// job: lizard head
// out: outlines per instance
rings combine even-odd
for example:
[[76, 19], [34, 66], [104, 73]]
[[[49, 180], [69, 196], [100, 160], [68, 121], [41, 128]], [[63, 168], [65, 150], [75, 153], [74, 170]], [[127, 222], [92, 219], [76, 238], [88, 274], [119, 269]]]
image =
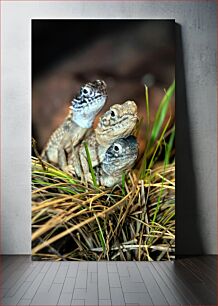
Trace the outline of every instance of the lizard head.
[[114, 142], [118, 138], [129, 136], [132, 132], [136, 124], [138, 119], [137, 114], [137, 104], [133, 101], [127, 101], [122, 104], [115, 104], [111, 106], [109, 110], [100, 117], [99, 122], [95, 130], [96, 137], [98, 142], [103, 146], [107, 146]]
[[106, 152], [104, 159], [102, 163], [102, 168], [105, 173], [113, 176], [120, 175], [127, 170], [131, 169], [133, 166], [137, 158], [138, 154], [138, 145], [137, 141], [135, 137], [131, 135], [126, 138], [121, 138], [117, 140], [110, 146]]
[[106, 88], [106, 84], [104, 81], [100, 80], [95, 80], [97, 81], [87, 83], [83, 86], [82, 86], [78, 95], [73, 99], [71, 108], [73, 111], [73, 121], [82, 127], [87, 128], [91, 127], [94, 120], [96, 116], [101, 109], [104, 105], [106, 101], [107, 97]]

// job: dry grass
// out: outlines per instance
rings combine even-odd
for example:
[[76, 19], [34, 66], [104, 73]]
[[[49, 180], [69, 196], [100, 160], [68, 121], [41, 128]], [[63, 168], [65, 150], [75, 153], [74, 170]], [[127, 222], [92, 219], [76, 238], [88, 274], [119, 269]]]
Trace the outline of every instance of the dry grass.
[[174, 259], [175, 247], [175, 174], [174, 165], [160, 166], [151, 171], [145, 180], [137, 180], [137, 174], [134, 170], [125, 178], [125, 187], [116, 186], [112, 190], [101, 187], [85, 186], [49, 164], [45, 164], [47, 170], [45, 172], [39, 160], [32, 158], [33, 176], [32, 208], [33, 246], [32, 253], [35, 259], [72, 260], [158, 260], [162, 259], [169, 260]]

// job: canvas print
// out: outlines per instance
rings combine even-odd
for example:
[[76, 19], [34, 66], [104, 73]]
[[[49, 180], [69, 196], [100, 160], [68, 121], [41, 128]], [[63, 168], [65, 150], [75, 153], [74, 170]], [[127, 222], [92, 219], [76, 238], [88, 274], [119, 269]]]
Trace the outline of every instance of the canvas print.
[[174, 20], [32, 20], [32, 209], [32, 260], [75, 261], [140, 261], [175, 260], [175, 24]]

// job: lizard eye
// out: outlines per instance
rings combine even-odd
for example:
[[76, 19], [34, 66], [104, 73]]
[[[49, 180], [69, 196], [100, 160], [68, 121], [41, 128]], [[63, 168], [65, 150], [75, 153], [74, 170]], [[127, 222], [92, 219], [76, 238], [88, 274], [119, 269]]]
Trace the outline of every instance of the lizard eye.
[[110, 118], [115, 118], [117, 116], [117, 112], [113, 110], [111, 110], [110, 116], [112, 117]]
[[91, 91], [92, 93], [91, 88], [87, 87], [83, 87], [81, 91], [81, 92], [84, 96], [88, 96], [91, 95]]
[[115, 153], [122, 153], [122, 146], [119, 144], [114, 144], [113, 149]]

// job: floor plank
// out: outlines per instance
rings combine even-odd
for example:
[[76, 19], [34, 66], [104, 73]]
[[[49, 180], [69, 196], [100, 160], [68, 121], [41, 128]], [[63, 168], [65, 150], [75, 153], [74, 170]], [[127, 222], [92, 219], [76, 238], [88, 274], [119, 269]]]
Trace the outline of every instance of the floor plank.
[[31, 301], [31, 299], [21, 299], [17, 305], [21, 305], [25, 306], [30, 305]]
[[23, 282], [20, 287], [12, 297], [4, 297], [3, 300], [3, 305], [15, 305], [19, 303], [19, 302], [22, 298], [22, 297], [28, 288], [31, 284], [31, 282]]
[[66, 278], [63, 285], [62, 293], [73, 293], [75, 285], [75, 280], [76, 282], [75, 276], [74, 278], [72, 277], [66, 277]]
[[216, 287], [216, 280], [217, 272], [216, 265], [207, 263], [203, 261], [204, 260], [200, 257], [196, 257], [192, 258], [189, 258], [182, 261], [180, 262], [186, 267], [203, 282], [205, 282], [203, 281], [209, 282], [210, 285], [214, 284]]
[[8, 279], [8, 283], [4, 285], [6, 286], [10, 286], [10, 288], [5, 295], [7, 297], [13, 296], [22, 284], [24, 281], [31, 282], [33, 281], [33, 276], [35, 275], [35, 271], [38, 273], [40, 270], [42, 266], [40, 265], [34, 265], [28, 264], [28, 265], [24, 267], [26, 268], [21, 270], [21, 266], [19, 269], [16, 269], [16, 273], [12, 273], [10, 277]]
[[48, 292], [37, 292], [32, 301], [30, 305], [57, 305], [58, 302], [61, 294], [62, 286], [64, 285], [60, 284], [52, 284], [51, 287]]
[[164, 280], [165, 282], [168, 286], [174, 293], [174, 294], [179, 302], [181, 304], [185, 305], [192, 304], [197, 301], [193, 298], [192, 300], [189, 294], [188, 295], [189, 291], [184, 289], [187, 289], [178, 282], [178, 279], [172, 268], [171, 270], [169, 266], [174, 264], [170, 262], [159, 262], [157, 263], [152, 263], [152, 264]]
[[173, 274], [173, 280], [175, 284], [175, 286], [181, 290], [185, 296], [188, 301], [188, 305], [189, 304], [193, 305], [200, 304], [200, 300], [193, 294], [186, 282], [183, 281], [177, 274], [174, 263], [170, 263], [169, 265], [168, 263], [164, 265], [163, 269], [165, 269], [165, 272], [168, 273], [169, 277], [172, 277]]
[[[183, 265], [181, 260], [178, 260], [178, 261], [174, 263], [174, 267], [178, 274], [180, 278], [192, 292], [197, 299], [198, 299], [200, 304], [207, 305], [215, 305], [216, 303], [216, 292], [214, 291], [209, 292], [207, 287], [206, 287], [204, 282], [203, 282], [194, 274], [188, 268]], [[209, 283], [208, 286], [210, 286]]]
[[100, 262], [98, 263], [97, 280], [98, 292], [99, 296], [99, 300], [107, 300], [111, 302], [111, 298], [109, 284], [108, 266], [106, 262]]
[[181, 303], [179, 303], [179, 299], [176, 295], [176, 294], [172, 288], [170, 288], [169, 284], [165, 282], [165, 281], [161, 276], [156, 269], [155, 270], [151, 263], [144, 263], [144, 265], [146, 265], [155, 279], [159, 287], [164, 295], [165, 298], [168, 304], [173, 305], [177, 305]]
[[28, 261], [28, 262], [23, 261], [19, 260], [17, 260], [9, 267], [8, 268], [4, 273], [3, 271], [3, 277], [2, 281], [1, 288], [11, 288], [15, 282], [16, 283], [18, 279], [19, 281], [20, 276], [22, 276], [25, 271], [28, 267], [33, 268], [34, 266], [34, 264]]
[[152, 301], [154, 305], [169, 305], [169, 304], [166, 299], [154, 276], [153, 275], [150, 271], [147, 265], [142, 265], [141, 263], [137, 263], [137, 267], [140, 274], [141, 274], [142, 278], [150, 296]]
[[69, 262], [61, 262], [58, 270], [56, 274], [53, 282], [56, 283], [61, 283], [63, 284], [66, 278], [66, 277], [68, 270], [69, 266]]
[[103, 305], [107, 306], [105, 305], [110, 306], [111, 304], [111, 300], [106, 300], [102, 299], [102, 301], [100, 298], [99, 302], [99, 306], [105, 306]]
[[62, 292], [60, 296], [58, 301], [58, 305], [69, 305], [71, 304], [72, 296], [74, 294], [70, 293], [64, 293]]
[[188, 257], [171, 262], [36, 262], [32, 262], [28, 256], [3, 256], [1, 259], [3, 275], [3, 279], [1, 283], [1, 291], [4, 295], [1, 305], [117, 305], [130, 306], [143, 305], [216, 305], [217, 267], [217, 256], [211, 256]]
[[43, 292], [47, 293], [52, 285], [56, 274], [60, 266], [60, 263], [55, 262], [50, 265], [48, 269], [44, 274], [45, 275], [37, 291], [39, 292], [37, 293], [43, 293]]
[[124, 297], [123, 292], [121, 288], [116, 288], [112, 287], [114, 288], [110, 288], [111, 293], [111, 297], [112, 305], [125, 305]]

